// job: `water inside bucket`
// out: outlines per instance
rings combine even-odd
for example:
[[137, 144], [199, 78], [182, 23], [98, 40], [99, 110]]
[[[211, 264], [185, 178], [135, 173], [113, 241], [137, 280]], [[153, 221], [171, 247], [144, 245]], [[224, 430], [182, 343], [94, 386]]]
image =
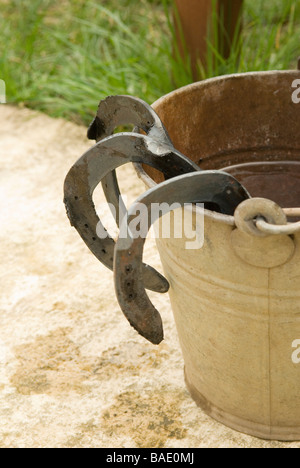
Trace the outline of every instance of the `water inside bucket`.
[[235, 177], [238, 181], [242, 183], [249, 192], [252, 197], [261, 197], [270, 199], [274, 201], [283, 208], [300, 207], [300, 161], [278, 161], [274, 162], [266, 161], [260, 162], [246, 163], [229, 166], [222, 169]]

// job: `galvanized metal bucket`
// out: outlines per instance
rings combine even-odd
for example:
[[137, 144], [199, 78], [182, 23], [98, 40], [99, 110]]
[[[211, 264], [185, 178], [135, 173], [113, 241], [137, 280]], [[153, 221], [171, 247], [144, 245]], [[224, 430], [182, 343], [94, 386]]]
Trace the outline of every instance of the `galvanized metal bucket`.
[[[300, 117], [299, 89], [300, 71], [273, 71], [225, 76], [193, 84], [170, 93], [154, 103], [153, 108], [161, 119], [176, 149], [190, 158], [196, 165], [207, 171], [208, 177], [220, 181], [220, 193], [226, 194], [233, 187], [237, 207], [231, 214], [217, 213], [210, 204], [204, 212], [204, 245], [198, 250], [186, 250], [186, 238], [157, 239], [157, 243], [167, 283], [162, 283], [162, 277], [158, 276], [141, 264], [143, 243], [137, 239], [119, 239], [116, 245], [98, 243], [90, 226], [98, 221], [89, 205], [93, 190], [100, 179], [100, 163], [96, 162], [97, 147], [81, 159], [67, 177], [65, 196], [69, 217], [87, 244], [100, 260], [109, 252], [110, 260], [107, 265], [114, 268], [116, 293], [123, 311], [134, 327], [144, 336], [154, 342], [162, 340], [162, 326], [159, 314], [152, 305], [145, 291], [145, 286], [164, 293], [168, 288], [184, 360], [186, 384], [193, 398], [206, 413], [234, 429], [262, 438], [284, 440], [299, 440], [300, 434], [300, 225], [293, 216], [300, 215]], [[147, 166], [139, 164], [144, 161], [135, 156], [136, 170], [148, 190], [139, 200], [149, 206], [151, 202], [174, 196], [188, 202], [194, 201], [194, 186], [206, 180], [197, 171], [167, 181], [148, 152], [150, 142], [145, 146], [130, 146], [131, 155], [140, 148], [147, 155]], [[231, 178], [226, 179], [224, 172], [232, 175], [241, 181], [250, 194], [250, 199]], [[101, 147], [105, 154], [117, 138], [112, 137]], [[113, 158], [124, 159], [120, 145]], [[124, 140], [124, 148], [129, 152], [128, 140]], [[175, 159], [182, 164], [181, 156], [175, 155]], [[168, 160], [173, 168], [169, 152], [164, 168]], [[85, 188], [88, 181], [93, 189]], [[134, 212], [129, 210], [129, 221]]]
[[[185, 363], [186, 384], [196, 402], [212, 417], [237, 430], [268, 439], [293, 440], [300, 438], [300, 227], [292, 234], [272, 234], [263, 238], [247, 231], [241, 222], [238, 228], [234, 217], [205, 210], [205, 241], [202, 249], [196, 251], [184, 249], [186, 239], [159, 239], [157, 243], [165, 274], [171, 285], [169, 293]], [[175, 146], [205, 169], [220, 169], [241, 164], [265, 161], [279, 164], [249, 168], [243, 181], [253, 197], [262, 197], [276, 201], [282, 207], [300, 207], [300, 105], [292, 100], [296, 80], [300, 78], [300, 71], [254, 73], [217, 78], [185, 87], [161, 98], [153, 106], [164, 123]], [[138, 166], [138, 174], [149, 188], [162, 181], [162, 175], [149, 168]], [[283, 161], [293, 162], [285, 167]], [[255, 169], [260, 177], [255, 179]], [[247, 218], [244, 212], [240, 218]]]

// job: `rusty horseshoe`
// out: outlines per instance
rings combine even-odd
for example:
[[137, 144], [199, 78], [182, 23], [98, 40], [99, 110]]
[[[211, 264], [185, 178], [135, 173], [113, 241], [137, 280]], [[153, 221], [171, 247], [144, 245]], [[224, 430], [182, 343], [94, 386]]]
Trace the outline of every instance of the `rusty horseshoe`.
[[116, 295], [121, 308], [129, 322], [141, 335], [154, 344], [159, 344], [163, 339], [163, 328], [160, 314], [151, 302], [140, 279], [142, 271], [142, 261], [143, 251], [146, 235], [140, 236], [133, 235], [130, 229], [130, 224], [137, 215], [137, 206], [143, 204], [147, 209], [147, 221], [146, 226], [150, 228], [152, 220], [151, 213], [151, 204], [166, 202], [170, 207], [175, 202], [181, 205], [203, 201], [214, 203], [220, 207], [220, 211], [232, 214], [233, 198], [235, 207], [251, 196], [233, 176], [221, 171], [203, 171], [201, 172], [185, 174], [166, 181], [151, 189], [138, 198], [128, 211], [128, 218], [123, 220], [121, 227], [122, 237], [120, 236], [116, 244], [114, 259], [114, 276]]
[[[93, 254], [106, 266], [112, 271], [115, 242], [105, 229], [96, 212], [92, 197], [96, 186], [109, 174], [117, 168], [129, 162], [135, 162], [144, 163], [162, 171], [167, 178], [174, 177], [181, 173], [186, 173], [197, 170], [197, 166], [185, 156], [174, 150], [167, 144], [159, 142], [146, 135], [131, 133], [118, 133], [100, 141], [86, 152], [71, 168], [66, 177], [64, 187], [64, 201], [69, 219]], [[163, 276], [150, 266], [144, 265], [142, 277], [146, 288], [159, 292], [168, 292], [169, 284]]]
[[[135, 125], [134, 133], [142, 130], [150, 137], [169, 146], [175, 151], [171, 140], [166, 129], [158, 116], [151, 106], [144, 101], [136, 97], [127, 95], [116, 95], [109, 96], [100, 102], [98, 108], [96, 117], [93, 120], [89, 127], [87, 135], [89, 139], [100, 141], [109, 136], [111, 136], [116, 128], [125, 125]], [[101, 180], [102, 185], [105, 196], [109, 204], [114, 205], [113, 215], [118, 226], [120, 226], [121, 219], [126, 213], [126, 208], [121, 196], [115, 169]], [[200, 170], [191, 160], [191, 170]]]

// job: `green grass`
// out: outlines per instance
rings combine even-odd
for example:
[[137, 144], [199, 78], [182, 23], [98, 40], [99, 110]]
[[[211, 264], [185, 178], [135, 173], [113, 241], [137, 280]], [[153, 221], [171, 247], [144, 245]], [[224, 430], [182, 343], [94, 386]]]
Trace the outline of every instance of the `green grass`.
[[[99, 100], [111, 94], [129, 94], [138, 96], [150, 103], [159, 97], [175, 88], [193, 82], [188, 59], [184, 63], [173, 49], [174, 35], [170, 10], [171, 0], [160, 1], [140, 0], [63, 0], [0, 0], [1, 15], [0, 20], [0, 78], [6, 82], [7, 101], [24, 105], [43, 111], [53, 116], [60, 116], [78, 122], [89, 123], [96, 110]], [[237, 72], [294, 68], [299, 54], [300, 12], [299, 1], [293, 0], [255, 0], [245, 0], [242, 40], [236, 40], [231, 56], [226, 61], [222, 58], [210, 42], [209, 44], [206, 70], [198, 64], [202, 78]]]
[[281, 1], [277, 0], [268, 1], [262, 0], [250, 1], [246, 0], [242, 17], [243, 31], [241, 36], [235, 35], [231, 56], [225, 60], [214, 47], [212, 42], [217, 43], [217, 30], [218, 18], [214, 19], [212, 36], [214, 40], [208, 43], [207, 65], [205, 71], [199, 63], [200, 75], [202, 79], [224, 74], [250, 72], [248, 71], [281, 70], [295, 68], [297, 63], [297, 58], [300, 54], [300, 6], [298, 1], [292, 0]]

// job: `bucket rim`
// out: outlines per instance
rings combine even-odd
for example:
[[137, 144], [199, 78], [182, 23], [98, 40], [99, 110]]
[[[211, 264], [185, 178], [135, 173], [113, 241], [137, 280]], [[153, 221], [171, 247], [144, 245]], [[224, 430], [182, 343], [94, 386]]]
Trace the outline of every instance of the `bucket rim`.
[[[200, 90], [198, 89], [207, 85], [223, 81], [238, 80], [248, 78], [271, 77], [281, 75], [291, 75], [300, 76], [300, 70], [296, 69], [291, 69], [289, 70], [278, 70], [254, 71], [224, 75], [210, 78], [200, 81], [193, 82], [189, 84], [180, 87], [162, 96], [152, 103], [151, 106], [156, 111], [157, 108], [162, 102], [174, 97], [174, 96], [189, 93], [195, 89]], [[148, 189], [152, 188], [158, 185], [146, 172], [140, 163], [132, 163], [138, 176]], [[204, 209], [205, 216], [212, 218], [216, 221], [224, 223], [233, 226], [235, 226], [234, 216], [220, 213], [212, 211], [213, 210]]]

